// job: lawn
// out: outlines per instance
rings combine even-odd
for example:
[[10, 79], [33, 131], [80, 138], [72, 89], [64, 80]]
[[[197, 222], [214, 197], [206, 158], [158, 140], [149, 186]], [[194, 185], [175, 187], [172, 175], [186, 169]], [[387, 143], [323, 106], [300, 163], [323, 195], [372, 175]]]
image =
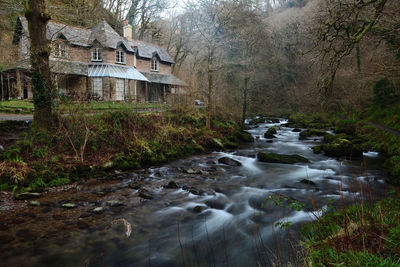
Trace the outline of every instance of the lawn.
[[[84, 103], [84, 107], [95, 112], [107, 111], [111, 111], [124, 109], [141, 110], [164, 109], [168, 108], [170, 106], [166, 104], [154, 103], [140, 103], [118, 102], [109, 102], [103, 101], [101, 102], [90, 102]], [[0, 113], [10, 113], [29, 114], [33, 113], [34, 107], [33, 102], [29, 100], [9, 100], [7, 101], [0, 101]], [[61, 109], [68, 107], [65, 105], [61, 105]], [[78, 103], [74, 103], [74, 105], [79, 105]]]

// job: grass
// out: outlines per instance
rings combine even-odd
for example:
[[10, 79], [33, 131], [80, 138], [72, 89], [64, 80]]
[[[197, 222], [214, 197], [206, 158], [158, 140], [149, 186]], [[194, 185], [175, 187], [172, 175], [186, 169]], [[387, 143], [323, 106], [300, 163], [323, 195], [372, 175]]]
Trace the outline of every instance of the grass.
[[[123, 102], [101, 101], [92, 102], [84, 103], [86, 109], [90, 110], [94, 112], [114, 111], [121, 110], [143, 110], [162, 109], [166, 109], [170, 106], [166, 104], [154, 103], [135, 103]], [[33, 101], [29, 100], [8, 100], [6, 101], [0, 101], [0, 113], [32, 114], [34, 109]], [[65, 103], [59, 107], [61, 111], [62, 110], [69, 108]], [[72, 103], [76, 106], [82, 103]]]
[[29, 114], [33, 113], [34, 107], [33, 102], [29, 100], [9, 100], [5, 101], [0, 101], [0, 112], [5, 113], [12, 113]]
[[180, 111], [176, 109], [160, 113], [151, 112], [143, 113], [138, 113], [131, 110], [123, 109], [87, 116], [87, 109], [78, 106], [66, 116], [59, 116], [54, 131], [48, 133], [39, 131], [32, 126], [30, 132], [25, 138], [8, 147], [4, 152], [0, 153], [0, 159], [3, 163], [0, 167], [0, 189], [40, 190], [45, 187], [65, 184], [89, 177], [104, 176], [111, 169], [128, 170], [160, 164], [187, 155], [203, 152], [208, 149], [220, 149], [239, 142], [240, 137], [236, 134], [240, 133], [238, 125], [234, 121], [218, 116], [212, 120], [212, 129], [205, 128], [205, 116], [203, 112], [192, 107]]
[[344, 207], [340, 210], [326, 214], [314, 222], [306, 225], [303, 230], [306, 240], [304, 244], [307, 254], [305, 261], [305, 266], [400, 266], [400, 195], [393, 195], [385, 199], [374, 204], [365, 204], [367, 203], [356, 204], [349, 207]]

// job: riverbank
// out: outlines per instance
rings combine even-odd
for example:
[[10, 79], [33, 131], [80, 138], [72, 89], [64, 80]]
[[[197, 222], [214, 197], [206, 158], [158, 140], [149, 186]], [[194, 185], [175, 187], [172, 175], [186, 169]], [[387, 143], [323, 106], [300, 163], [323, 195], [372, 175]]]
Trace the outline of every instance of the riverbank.
[[[344, 205], [324, 214], [313, 222], [305, 226], [303, 233], [306, 240], [303, 246], [305, 253], [304, 266], [311, 266], [400, 266], [399, 242], [400, 228], [400, 196], [398, 188], [394, 189], [385, 199], [378, 201], [366, 200], [361, 202], [355, 201], [354, 205], [348, 206]], [[366, 152], [370, 150], [378, 152], [385, 159], [383, 164], [388, 174], [385, 180], [392, 185], [400, 185], [400, 138], [399, 125], [400, 103], [396, 101], [383, 106], [374, 104], [362, 112], [344, 112], [337, 114], [292, 115], [291, 119], [292, 125], [312, 129], [320, 129], [330, 127], [337, 135], [339, 139], [324, 135], [325, 144], [314, 147], [314, 153], [332, 153], [329, 149], [334, 148], [336, 154], [339, 147], [346, 150], [346, 146], [350, 146], [348, 152], [338, 151], [350, 158], [360, 151]], [[358, 193], [365, 195], [369, 194], [367, 188]], [[318, 130], [309, 130], [309, 132], [318, 135]]]
[[211, 150], [222, 150], [226, 148], [235, 148], [243, 141], [253, 141], [251, 135], [242, 132], [234, 121], [218, 116], [213, 120], [211, 129], [205, 128], [205, 118], [202, 111], [195, 109], [177, 110], [161, 113], [137, 113], [125, 110], [90, 116], [86, 116], [85, 109], [77, 109], [69, 112], [69, 116], [60, 116], [53, 133], [43, 133], [32, 129], [25, 138], [8, 147], [0, 156], [3, 161], [0, 165], [0, 190], [13, 190], [33, 192], [41, 192], [45, 187], [61, 186], [85, 179], [96, 177], [104, 177], [112, 170], [122, 171], [142, 168], [160, 164], [182, 157]]

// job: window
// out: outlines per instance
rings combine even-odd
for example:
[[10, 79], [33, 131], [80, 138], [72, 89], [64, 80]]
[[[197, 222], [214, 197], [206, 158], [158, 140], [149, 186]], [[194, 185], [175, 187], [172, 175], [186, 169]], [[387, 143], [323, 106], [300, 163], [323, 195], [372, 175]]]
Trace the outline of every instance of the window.
[[116, 50], [115, 57], [115, 62], [117, 63], [121, 63], [125, 64], [125, 52], [123, 51]]
[[151, 71], [158, 71], [159, 69], [158, 62], [157, 58], [153, 58], [151, 62]]
[[102, 49], [100, 48], [93, 48], [92, 51], [92, 61], [102, 61]]
[[94, 99], [98, 100], [102, 100], [103, 98], [103, 85], [102, 78], [97, 78], [97, 77], [92, 79], [93, 83], [92, 82], [93, 94]]
[[67, 49], [67, 45], [65, 43], [61, 42], [58, 42], [53, 45], [54, 55], [55, 57], [59, 57], [66, 58], [68, 56]]

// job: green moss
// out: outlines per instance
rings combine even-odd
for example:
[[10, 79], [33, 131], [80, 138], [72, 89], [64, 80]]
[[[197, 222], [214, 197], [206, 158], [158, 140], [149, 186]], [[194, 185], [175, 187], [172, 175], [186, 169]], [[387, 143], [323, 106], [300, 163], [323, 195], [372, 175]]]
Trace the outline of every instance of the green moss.
[[309, 129], [304, 131], [299, 134], [299, 139], [302, 140], [306, 139], [308, 137], [313, 137], [322, 136], [326, 135], [326, 132], [322, 130], [314, 129]]
[[301, 163], [299, 162], [305, 163], [309, 162], [309, 160], [301, 156], [297, 155], [288, 155], [273, 153], [264, 153], [260, 152], [257, 156], [260, 161], [264, 162], [275, 163], [292, 164], [297, 163]]
[[337, 138], [339, 139], [335, 139], [332, 143], [328, 144], [323, 144], [322, 149], [327, 156], [336, 157], [350, 157], [354, 158], [363, 156], [363, 152], [360, 146], [356, 145], [355, 145], [351, 142], [349, 140], [345, 139]]

